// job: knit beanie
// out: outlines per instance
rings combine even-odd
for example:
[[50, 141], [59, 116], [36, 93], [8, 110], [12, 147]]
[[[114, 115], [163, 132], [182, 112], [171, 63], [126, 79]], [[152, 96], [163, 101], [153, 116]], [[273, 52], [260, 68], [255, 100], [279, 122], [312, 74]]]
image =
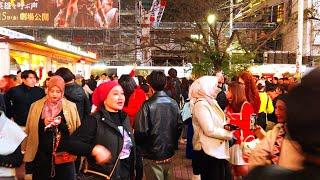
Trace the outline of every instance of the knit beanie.
[[102, 105], [104, 101], [105, 100], [112, 89], [113, 88], [118, 85], [119, 85], [118, 81], [112, 80], [114, 81], [111, 81], [105, 82], [99, 85], [94, 91], [92, 97], [92, 103], [96, 106], [98, 107]]
[[52, 87], [57, 86], [63, 93], [65, 88], [65, 83], [62, 77], [55, 75], [57, 76], [53, 76], [49, 78], [51, 79], [48, 81], [48, 89], [49, 91]]

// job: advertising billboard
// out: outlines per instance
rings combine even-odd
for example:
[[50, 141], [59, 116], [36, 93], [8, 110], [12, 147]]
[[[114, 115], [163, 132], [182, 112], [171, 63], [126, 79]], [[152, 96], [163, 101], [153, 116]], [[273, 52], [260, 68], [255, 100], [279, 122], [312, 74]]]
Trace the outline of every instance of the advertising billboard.
[[110, 29], [119, 27], [119, 14], [120, 0], [48, 0], [0, 0], [0, 26], [35, 26], [58, 27], [74, 27], [105, 28]]

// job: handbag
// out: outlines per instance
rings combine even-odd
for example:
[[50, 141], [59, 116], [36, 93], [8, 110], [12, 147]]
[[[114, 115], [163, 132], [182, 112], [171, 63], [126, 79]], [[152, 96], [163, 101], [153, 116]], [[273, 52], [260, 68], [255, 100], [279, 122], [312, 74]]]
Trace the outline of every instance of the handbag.
[[[100, 172], [88, 169], [88, 164], [87, 159], [84, 160], [83, 167], [83, 173], [81, 175], [80, 180], [85, 180], [94, 179], [90, 177], [88, 178], [86, 177], [91, 175], [86, 175], [90, 173], [90, 174], [99, 176], [103, 177], [107, 180], [110, 180], [111, 179], [118, 164], [120, 159], [120, 152], [117, 157], [116, 161], [109, 175]], [[124, 134], [124, 128], [121, 130], [123, 131], [122, 134]]]
[[83, 172], [81, 175], [80, 180], [85, 180], [90, 179], [92, 178], [86, 178], [86, 174], [87, 174], [91, 173], [90, 174], [99, 176], [103, 177], [107, 180], [110, 180], [111, 179], [114, 172], [118, 164], [120, 157], [119, 155], [118, 157], [110, 173], [110, 174], [106, 175], [108, 174], [103, 174], [103, 173], [88, 169], [88, 163], [86, 159], [85, 159], [84, 163], [84, 167]]
[[[257, 137], [257, 139], [252, 135], [250, 135], [246, 137], [241, 143], [241, 147], [242, 153], [247, 154], [251, 154], [251, 153], [257, 145], [258, 143], [259, 145], [260, 141]], [[248, 141], [251, 137], [253, 140], [248, 142]], [[241, 133], [242, 137], [243, 135], [242, 134], [242, 130]], [[242, 139], [244, 138], [240, 138]]]
[[61, 134], [58, 130], [58, 128], [54, 128], [53, 133], [54, 133], [53, 138], [53, 149], [51, 163], [51, 171], [50, 175], [52, 178], [55, 177], [56, 173], [55, 169], [55, 165], [67, 163], [73, 162], [76, 160], [77, 156], [71, 154], [66, 152], [56, 152], [58, 147], [60, 143], [61, 138]]
[[78, 157], [74, 155], [67, 152], [59, 152], [57, 153], [56, 151], [60, 143], [61, 135], [61, 133], [59, 132], [56, 133], [55, 144], [54, 149], [52, 155], [53, 155], [54, 163], [55, 164], [60, 164], [74, 162], [77, 158]]
[[74, 162], [77, 158], [78, 157], [74, 155], [67, 152], [57, 152], [59, 153], [55, 153], [54, 156], [54, 163], [57, 164], [61, 164], [65, 163]]

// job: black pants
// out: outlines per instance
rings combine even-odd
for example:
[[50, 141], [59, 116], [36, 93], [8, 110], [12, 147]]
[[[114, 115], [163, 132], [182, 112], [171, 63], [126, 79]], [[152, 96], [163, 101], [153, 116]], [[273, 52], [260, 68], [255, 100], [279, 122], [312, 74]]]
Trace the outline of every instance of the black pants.
[[196, 175], [200, 175], [201, 171], [201, 159], [202, 151], [197, 151], [193, 150], [192, 164], [193, 174]]
[[143, 165], [141, 153], [140, 151], [141, 151], [139, 147], [137, 147], [136, 150], [136, 160], [135, 158], [136, 162], [135, 167], [136, 175], [135, 180], [142, 180], [143, 176]]
[[42, 180], [46, 179], [55, 180], [74, 180], [76, 179], [75, 174], [75, 167], [74, 163], [64, 163], [66, 164], [55, 165], [55, 176], [51, 178], [50, 175], [51, 172], [50, 169], [44, 168], [34, 168], [32, 175], [33, 180]]
[[201, 180], [231, 180], [232, 178], [231, 173], [231, 169], [228, 161], [224, 159], [218, 159], [208, 155], [201, 151], [201, 161], [200, 165], [201, 169], [200, 172], [201, 176]]
[[36, 155], [34, 162], [33, 161], [32, 176], [33, 180], [75, 180], [76, 178], [75, 170], [75, 166], [73, 162], [71, 163], [67, 163], [56, 165], [55, 166], [55, 176], [51, 178], [51, 156], [49, 156], [45, 153], [39, 152]]

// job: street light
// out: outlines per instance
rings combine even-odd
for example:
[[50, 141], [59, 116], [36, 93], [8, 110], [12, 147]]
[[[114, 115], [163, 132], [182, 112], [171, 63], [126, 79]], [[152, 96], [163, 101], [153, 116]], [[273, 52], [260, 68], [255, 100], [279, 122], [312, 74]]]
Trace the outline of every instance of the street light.
[[213, 14], [209, 14], [207, 18], [207, 22], [211, 25], [212, 24], [216, 21], [216, 16]]
[[207, 18], [207, 21], [209, 25], [209, 35], [208, 39], [209, 47], [211, 44], [211, 29], [210, 25], [214, 24], [216, 20], [216, 16], [213, 14], [209, 14]]

